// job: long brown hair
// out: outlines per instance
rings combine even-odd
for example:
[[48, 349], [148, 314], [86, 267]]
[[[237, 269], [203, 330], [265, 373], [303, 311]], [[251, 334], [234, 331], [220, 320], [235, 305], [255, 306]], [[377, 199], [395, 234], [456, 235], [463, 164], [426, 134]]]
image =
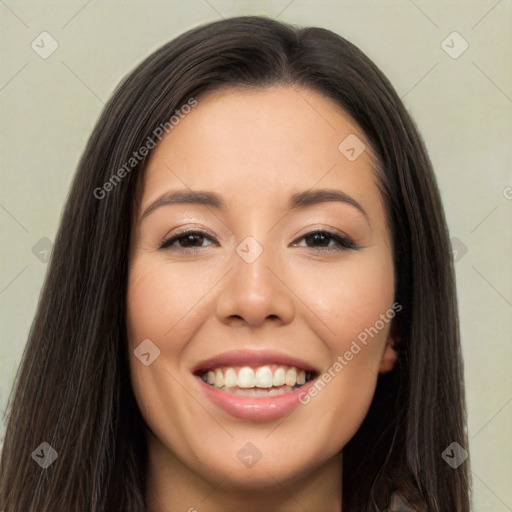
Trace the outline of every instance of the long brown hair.
[[[395, 488], [419, 511], [469, 511], [469, 461], [454, 469], [443, 460], [442, 453], [453, 441], [467, 449], [466, 418], [454, 273], [448, 233], [436, 180], [420, 135], [388, 79], [358, 48], [340, 36], [322, 28], [297, 28], [268, 18], [247, 16], [211, 23], [189, 31], [153, 53], [122, 82], [106, 106], [88, 142], [67, 199], [42, 292], [11, 400], [1, 462], [0, 508], [6, 512], [78, 512], [143, 511], [147, 447], [144, 435], [144, 422], [135, 402], [128, 373], [125, 296], [127, 291], [128, 253], [133, 210], [147, 158], [143, 158], [100, 198], [95, 194], [146, 142], [157, 127], [167, 122], [176, 110], [192, 98], [200, 99], [202, 94], [223, 86], [266, 87], [281, 83], [311, 88], [332, 98], [360, 125], [378, 158], [378, 179], [392, 236], [396, 279], [396, 300], [404, 307], [393, 323], [399, 357], [395, 370], [379, 377], [373, 403], [361, 427], [343, 451], [343, 510], [362, 512], [384, 510]], [[58, 454], [57, 460], [44, 470], [30, 456], [42, 441], [50, 444]]]

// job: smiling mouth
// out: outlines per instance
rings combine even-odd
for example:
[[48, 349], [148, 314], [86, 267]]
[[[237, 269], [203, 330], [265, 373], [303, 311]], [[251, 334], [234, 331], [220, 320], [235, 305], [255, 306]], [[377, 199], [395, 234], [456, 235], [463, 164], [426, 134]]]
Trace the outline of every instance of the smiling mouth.
[[315, 373], [292, 366], [269, 364], [256, 367], [247, 366], [235, 367], [218, 367], [196, 373], [204, 382], [222, 391], [246, 397], [271, 397], [285, 394], [294, 391], [315, 378]]

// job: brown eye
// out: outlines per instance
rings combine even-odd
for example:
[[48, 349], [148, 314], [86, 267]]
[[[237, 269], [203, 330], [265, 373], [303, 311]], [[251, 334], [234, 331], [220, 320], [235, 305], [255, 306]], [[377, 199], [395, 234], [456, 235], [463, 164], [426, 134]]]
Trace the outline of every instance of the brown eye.
[[[306, 247], [315, 249], [331, 251], [332, 250], [357, 249], [358, 247], [348, 237], [327, 231], [315, 231], [305, 235], [299, 240], [304, 240], [306, 243]], [[332, 245], [331, 242], [335, 242]]]
[[196, 234], [187, 234], [177, 239], [179, 243], [180, 247], [192, 247], [201, 246], [203, 241], [204, 241], [204, 237], [200, 235]]
[[178, 249], [200, 249], [204, 247], [202, 243], [206, 240], [214, 241], [213, 239], [205, 233], [198, 231], [190, 231], [176, 234], [171, 237], [163, 242], [162, 243], [159, 248], [164, 249], [170, 248], [175, 245], [175, 242], [178, 242], [178, 246], [175, 247]]
[[306, 241], [307, 246], [309, 241], [310, 242], [314, 244], [320, 244], [321, 247], [328, 247], [332, 239], [329, 235], [324, 232], [318, 232], [305, 236], [304, 238]]

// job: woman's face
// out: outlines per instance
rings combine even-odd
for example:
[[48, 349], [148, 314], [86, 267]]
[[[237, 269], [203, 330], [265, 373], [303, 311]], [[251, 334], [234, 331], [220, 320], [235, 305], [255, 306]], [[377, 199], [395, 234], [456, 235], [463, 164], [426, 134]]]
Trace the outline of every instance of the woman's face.
[[[331, 464], [362, 423], [374, 393], [378, 373], [392, 367], [394, 353], [388, 345], [394, 298], [394, 279], [391, 243], [368, 144], [358, 126], [331, 100], [311, 90], [280, 86], [262, 90], [225, 89], [205, 96], [154, 149], [146, 173], [138, 223], [133, 229], [127, 301], [131, 380], [138, 405], [150, 431], [149, 446], [153, 459], [193, 478], [217, 483], [224, 475], [242, 486], [262, 486], [303, 476]], [[197, 234], [182, 235], [187, 230]]]

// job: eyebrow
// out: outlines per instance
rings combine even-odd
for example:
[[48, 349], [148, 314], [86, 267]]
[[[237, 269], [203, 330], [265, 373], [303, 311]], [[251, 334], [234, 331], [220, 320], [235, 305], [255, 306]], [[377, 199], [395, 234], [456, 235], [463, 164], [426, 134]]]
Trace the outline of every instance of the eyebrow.
[[[152, 202], [144, 211], [140, 217], [140, 221], [147, 217], [158, 208], [173, 204], [194, 204], [213, 207], [217, 210], [221, 210], [226, 209], [226, 202], [216, 193], [205, 191], [178, 190], [165, 193]], [[288, 210], [300, 210], [312, 205], [328, 202], [341, 202], [353, 206], [369, 220], [366, 212], [362, 206], [353, 198], [340, 190], [334, 189], [315, 189], [296, 193], [291, 196], [288, 205]]]

